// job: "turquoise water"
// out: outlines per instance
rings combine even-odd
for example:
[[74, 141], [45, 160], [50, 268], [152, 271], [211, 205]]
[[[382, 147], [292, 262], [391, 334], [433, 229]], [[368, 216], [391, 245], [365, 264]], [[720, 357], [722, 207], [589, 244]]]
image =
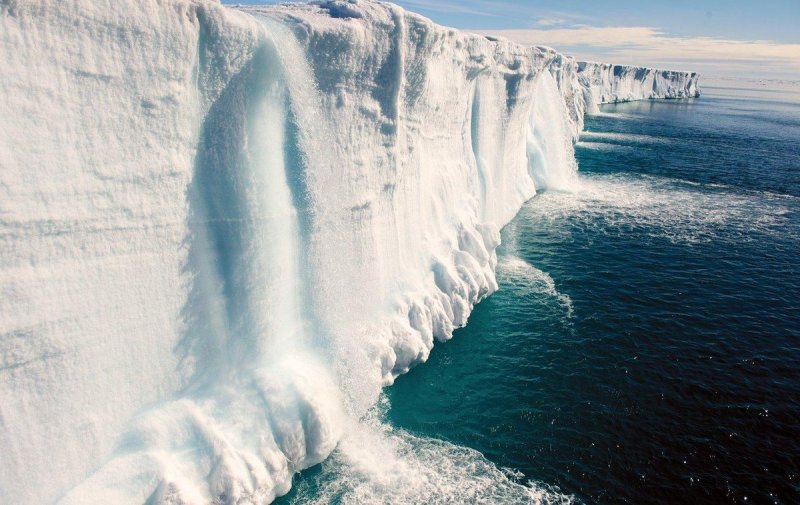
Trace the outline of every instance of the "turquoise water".
[[384, 403], [328, 461], [299, 475], [286, 503], [520, 503], [524, 502], [643, 503], [800, 503], [800, 278], [797, 265], [800, 237], [800, 92], [790, 87], [779, 91], [758, 85], [748, 89], [705, 86], [702, 99], [611, 104], [589, 119], [576, 151], [581, 177], [570, 192], [543, 192], [531, 200], [504, 230], [498, 269], [500, 290], [476, 308], [467, 327], [457, 331], [453, 341], [435, 346], [429, 361], [388, 387]]

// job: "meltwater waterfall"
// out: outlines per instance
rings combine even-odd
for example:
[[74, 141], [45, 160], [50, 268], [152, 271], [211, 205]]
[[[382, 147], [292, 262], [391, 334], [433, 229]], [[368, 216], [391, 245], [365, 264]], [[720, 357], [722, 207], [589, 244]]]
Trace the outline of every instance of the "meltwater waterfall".
[[573, 137], [568, 116], [564, 113], [564, 107], [556, 84], [550, 74], [543, 74], [538, 80], [534, 88], [534, 98], [533, 109], [528, 127], [528, 140], [527, 147], [529, 164], [537, 189], [570, 189], [577, 183], [577, 167], [572, 149]]
[[0, 102], [0, 176], [2, 313], [0, 378], [0, 501], [11, 503], [267, 503], [289, 491], [293, 474], [333, 456], [343, 469], [331, 492], [355, 475], [369, 484], [361, 492], [377, 495], [389, 488], [407, 489], [397, 500], [455, 499], [506, 496], [505, 501], [537, 501], [543, 494], [516, 483], [474, 451], [393, 431], [380, 417], [381, 389], [427, 358], [434, 344], [465, 324], [474, 305], [497, 289], [495, 272], [499, 230], [539, 188], [569, 188], [575, 172], [572, 144], [581, 128], [586, 97], [629, 99], [696, 94], [696, 74], [627, 73], [625, 88], [614, 87], [613, 75], [575, 61], [549, 48], [527, 47], [447, 29], [391, 4], [368, 1], [335, 1], [233, 10], [205, 0], [117, 3], [99, 8], [94, 0], [0, 2], [0, 50], [8, 69], [0, 78], [6, 101]]
[[[341, 433], [342, 399], [333, 368], [331, 342], [315, 323], [307, 257], [312, 210], [305, 187], [306, 165], [320, 162], [307, 146], [310, 128], [301, 131], [301, 125], [314, 125], [314, 89], [301, 49], [284, 28], [264, 18], [265, 35], [253, 57], [209, 109], [202, 124], [194, 178], [188, 190], [190, 232], [187, 268], [193, 273], [188, 303], [183, 310], [188, 325], [180, 345], [182, 367], [194, 369], [195, 375], [179, 398], [145, 413], [115, 452], [116, 456], [63, 500], [67, 503], [87, 503], [102, 498], [114, 503], [152, 499], [158, 502], [202, 503], [247, 500], [266, 502], [287, 491], [294, 472], [320, 462], [332, 451]], [[162, 476], [155, 490], [123, 498], [119, 488], [134, 489], [143, 473]]]

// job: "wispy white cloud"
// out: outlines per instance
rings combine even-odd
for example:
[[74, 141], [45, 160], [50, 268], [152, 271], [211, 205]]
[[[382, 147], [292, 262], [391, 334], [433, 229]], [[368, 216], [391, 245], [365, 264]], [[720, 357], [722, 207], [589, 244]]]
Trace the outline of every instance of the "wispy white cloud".
[[543, 28], [549, 25], [541, 24], [542, 28], [518, 30], [493, 30], [480, 33], [498, 35], [528, 45], [548, 45], [581, 58], [648, 66], [680, 65], [687, 69], [707, 71], [721, 75], [744, 72], [754, 75], [766, 73], [800, 77], [800, 44], [782, 43], [765, 40], [736, 40], [707, 37], [687, 37], [673, 36], [653, 27], [600, 27], [577, 25], [566, 28]]
[[540, 17], [535, 21], [536, 26], [542, 27], [544, 28], [558, 26], [566, 24], [566, 20], [556, 17]]
[[443, 0], [437, 0], [433, 1], [425, 0], [402, 0], [397, 3], [410, 10], [424, 10], [451, 14], [455, 13], [460, 14], [467, 14], [485, 17], [500, 17], [496, 10], [491, 9], [490, 7], [479, 2], [463, 2]]
[[551, 10], [544, 10], [537, 6], [518, 1], [488, 0], [390, 0], [410, 10], [430, 13], [455, 14], [466, 14], [476, 16], [480, 18], [493, 18], [492, 23], [502, 22], [506, 26], [535, 26], [546, 27], [559, 26], [570, 23], [572, 24], [587, 19], [583, 16], [568, 12]]

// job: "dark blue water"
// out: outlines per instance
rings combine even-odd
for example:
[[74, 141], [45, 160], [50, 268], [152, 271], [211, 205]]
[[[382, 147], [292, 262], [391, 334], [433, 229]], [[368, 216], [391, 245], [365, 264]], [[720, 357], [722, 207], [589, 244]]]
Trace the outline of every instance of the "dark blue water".
[[427, 363], [402, 377], [388, 390], [390, 423], [409, 432], [478, 450], [498, 466], [520, 470], [522, 478], [546, 482], [586, 503], [800, 503], [800, 146], [800, 103], [798, 91], [708, 88], [698, 100], [641, 102], [606, 106], [588, 121], [577, 152], [581, 176], [573, 191], [537, 194], [503, 232], [499, 269], [500, 291], [479, 305], [452, 341], [436, 347]]

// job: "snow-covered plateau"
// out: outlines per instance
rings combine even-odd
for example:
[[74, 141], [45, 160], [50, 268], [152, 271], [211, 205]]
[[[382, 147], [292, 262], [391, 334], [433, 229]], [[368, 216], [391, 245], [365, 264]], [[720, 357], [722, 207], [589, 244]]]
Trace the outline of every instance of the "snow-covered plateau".
[[[367, 452], [382, 448], [383, 431], [366, 427], [364, 417], [377, 404], [382, 387], [427, 358], [432, 346], [465, 324], [473, 306], [498, 288], [494, 271], [500, 230], [538, 189], [567, 187], [576, 175], [573, 149], [585, 112], [606, 101], [697, 95], [697, 75], [580, 63], [546, 47], [528, 47], [445, 28], [391, 4], [360, 0], [235, 9], [205, 0], [0, 0], [0, 409], [0, 502], [6, 504], [268, 503], [289, 490], [293, 474], [327, 458], [336, 447], [367, 470], [392, 458]], [[420, 471], [398, 460], [382, 475], [388, 488]], [[424, 486], [446, 469], [440, 465], [425, 477]], [[528, 490], [519, 501], [536, 501]]]

